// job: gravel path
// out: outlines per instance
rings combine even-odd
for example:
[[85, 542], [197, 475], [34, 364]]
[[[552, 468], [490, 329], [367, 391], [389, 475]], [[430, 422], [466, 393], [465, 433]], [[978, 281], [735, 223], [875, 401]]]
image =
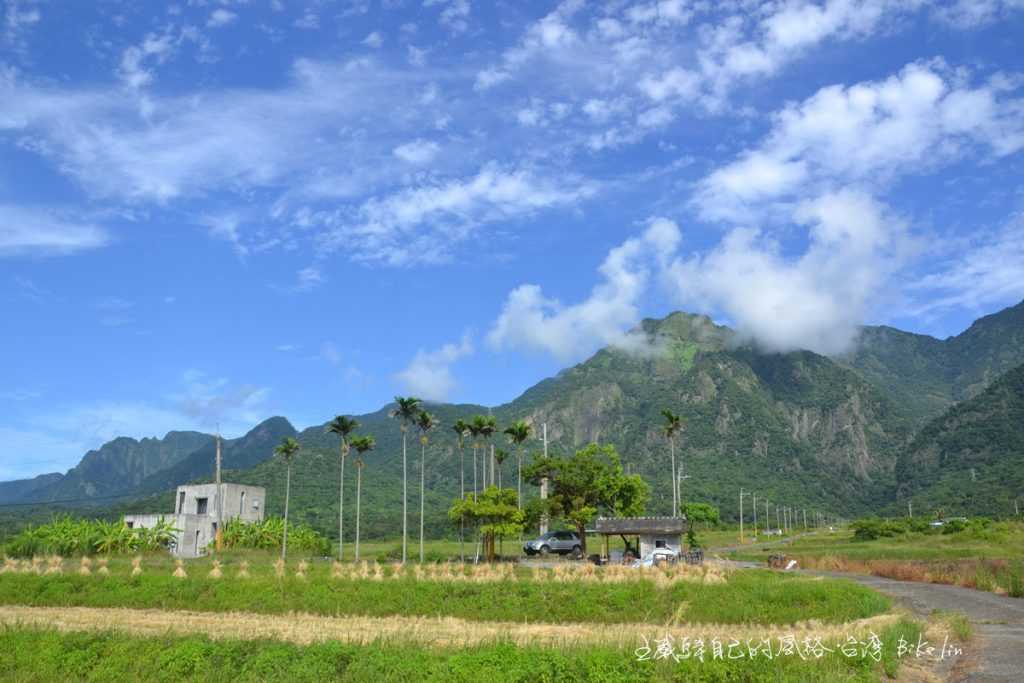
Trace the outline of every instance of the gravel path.
[[926, 617], [936, 610], [961, 613], [973, 624], [975, 634], [964, 657], [946, 674], [949, 681], [956, 683], [985, 683], [1008, 682], [1019, 683], [1024, 680], [1024, 600], [956, 586], [903, 581], [867, 575], [824, 572], [808, 572], [825, 576], [849, 579], [887, 594], [919, 616]]

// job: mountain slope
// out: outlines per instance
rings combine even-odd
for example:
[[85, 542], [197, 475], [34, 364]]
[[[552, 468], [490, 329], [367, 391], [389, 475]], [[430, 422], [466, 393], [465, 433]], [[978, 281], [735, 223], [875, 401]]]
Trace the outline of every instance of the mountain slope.
[[1013, 512], [1013, 500], [1024, 493], [1024, 364], [1004, 374], [978, 395], [953, 407], [922, 429], [900, 460], [897, 468], [898, 490], [903, 507], [909, 497], [917, 510], [929, 511], [941, 508], [948, 514], [976, 514], [1007, 515]]
[[942, 341], [928, 336], [904, 332], [890, 327], [864, 327], [856, 349], [837, 360], [854, 369], [893, 398], [897, 404], [905, 407], [917, 427], [938, 416], [956, 402], [978, 395], [994, 378], [1024, 362], [1024, 301], [1016, 305], [979, 319], [961, 334]]

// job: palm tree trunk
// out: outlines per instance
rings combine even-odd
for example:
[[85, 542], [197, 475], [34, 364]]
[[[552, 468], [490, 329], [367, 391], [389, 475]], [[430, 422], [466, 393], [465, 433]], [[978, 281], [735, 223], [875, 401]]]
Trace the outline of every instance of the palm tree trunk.
[[404, 564], [407, 560], [407, 460], [406, 429], [403, 423], [402, 430], [403, 468], [403, 508], [402, 531], [402, 563]]
[[[459, 447], [460, 455], [460, 500], [465, 501], [465, 495], [464, 449], [460, 439]], [[464, 550], [464, 518], [460, 517], [460, 562], [464, 563], [465, 559]]]
[[357, 460], [357, 487], [356, 510], [355, 548], [355, 559], [357, 563], [360, 559], [360, 515], [361, 481], [361, 473], [362, 467], [359, 466], [359, 462]]
[[290, 496], [290, 479], [291, 463], [289, 462], [287, 467], [286, 484], [286, 497], [284, 517], [283, 539], [282, 546], [282, 560], [286, 560], [287, 546], [288, 520]]
[[338, 557], [339, 561], [343, 561], [343, 517], [344, 495], [344, 478], [345, 458], [344, 446], [342, 446], [341, 459], [341, 469], [339, 489], [339, 552]]
[[521, 485], [522, 481], [522, 452], [521, 447], [517, 450], [517, 506], [520, 511], [522, 508], [522, 489]]
[[419, 544], [420, 564], [424, 563], [425, 556], [424, 551], [424, 521], [425, 499], [425, 453], [426, 443], [421, 443], [421, 458], [420, 467], [421, 471], [420, 494], [421, 501], [420, 508], [420, 531]]
[[678, 483], [676, 475], [676, 471], [674, 449], [674, 440], [670, 436], [669, 440], [670, 444], [672, 476], [672, 485], [673, 499], [672, 516], [674, 517], [678, 516]]
[[502, 487], [501, 472], [500, 463], [498, 464], [497, 475], [497, 485], [500, 490]]
[[473, 448], [473, 476], [474, 484], [473, 488], [474, 496], [474, 501], [478, 500], [477, 499], [478, 486], [477, 469], [477, 458], [478, 444], [474, 443]]

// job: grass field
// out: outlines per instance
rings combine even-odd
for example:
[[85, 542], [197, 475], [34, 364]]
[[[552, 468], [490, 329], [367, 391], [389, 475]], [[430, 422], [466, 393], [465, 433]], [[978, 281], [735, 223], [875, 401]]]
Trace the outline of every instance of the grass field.
[[[273, 640], [257, 641], [188, 636], [141, 637], [112, 632], [62, 632], [11, 626], [0, 630], [0, 679], [26, 682], [64, 680], [122, 681], [131, 680], [176, 681], [465, 681], [664, 681], [715, 682], [728, 681], [792, 683], [817, 682], [868, 682], [895, 675], [899, 665], [896, 655], [899, 638], [915, 643], [921, 628], [916, 623], [897, 622], [881, 630], [880, 662], [854, 648], [852, 657], [842, 653], [835, 642], [824, 641], [836, 651], [817, 657], [778, 654], [771, 642], [752, 658], [729, 659], [724, 655], [744, 649], [724, 650], [718, 659], [710, 642], [701, 662], [694, 656], [676, 662], [674, 658], [654, 659], [649, 652], [639, 651], [637, 643], [557, 648], [524, 646], [500, 641], [460, 648], [429, 648], [397, 639], [360, 645], [331, 642], [300, 645]], [[776, 656], [766, 656], [769, 647]]]
[[840, 529], [833, 533], [819, 532], [786, 540], [781, 544], [751, 547], [727, 553], [733, 559], [766, 562], [769, 555], [779, 552], [798, 560], [803, 568], [866, 573], [897, 579], [952, 584], [1024, 597], [1024, 524], [1001, 522], [984, 529], [947, 534], [937, 533], [907, 533], [870, 540], [858, 540], [851, 530]]
[[311, 561], [301, 577], [295, 575], [298, 563], [287, 565], [281, 578], [263, 555], [249, 562], [248, 578], [237, 578], [242, 559], [224, 558], [220, 579], [209, 578], [213, 563], [206, 559], [187, 564], [185, 578], [174, 577], [173, 565], [164, 558], [144, 560], [140, 576], [132, 576], [127, 557], [110, 560], [108, 576], [100, 576], [97, 570], [84, 577], [71, 562], [60, 574], [37, 574], [25, 563], [0, 577], [0, 603], [45, 606], [121, 607], [221, 611], [235, 610], [271, 614], [299, 611], [311, 614], [390, 616], [450, 616], [465, 619], [526, 622], [663, 623], [681, 619], [693, 623], [731, 623], [788, 624], [812, 619], [836, 624], [888, 611], [890, 602], [875, 592], [844, 580], [823, 580], [765, 571], [722, 573], [709, 566], [700, 570], [678, 564], [670, 573], [567, 563], [556, 569], [481, 568], [441, 565], [424, 569], [374, 565], [341, 565], [339, 578], [332, 563]]

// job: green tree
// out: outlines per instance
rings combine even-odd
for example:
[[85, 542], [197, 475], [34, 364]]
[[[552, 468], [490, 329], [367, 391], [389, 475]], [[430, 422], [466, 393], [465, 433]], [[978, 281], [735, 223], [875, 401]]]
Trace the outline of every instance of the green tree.
[[582, 543], [582, 551], [586, 553], [586, 525], [592, 521], [598, 513], [616, 516], [637, 516], [643, 513], [649, 497], [649, 489], [639, 475], [625, 475], [619, 455], [613, 445], [601, 446], [594, 443], [570, 456], [537, 456], [524, 473], [528, 480], [537, 486], [544, 477], [549, 478], [549, 497], [546, 502], [546, 513], [553, 518], [560, 517], [575, 527]]
[[409, 425], [414, 423], [420, 411], [420, 399], [412, 397], [395, 397], [396, 407], [390, 412], [390, 416], [399, 420], [402, 437], [403, 498], [402, 507], [402, 563], [407, 562], [407, 462], [407, 433]]
[[424, 550], [425, 493], [425, 470], [426, 448], [428, 444], [428, 433], [436, 427], [436, 420], [431, 414], [425, 411], [421, 411], [417, 417], [416, 426], [420, 433], [421, 450], [420, 467], [421, 472], [420, 483], [420, 525], [419, 544], [420, 564], [424, 562], [425, 555]]
[[365, 465], [363, 458], [365, 453], [374, 449], [376, 445], [375, 440], [372, 436], [354, 436], [350, 442], [351, 447], [354, 448], [359, 455], [355, 462], [357, 470], [356, 513], [355, 554], [355, 560], [358, 562], [360, 558], [360, 520], [361, 510], [360, 506], [361, 500], [361, 472]]
[[673, 414], [669, 409], [665, 409], [660, 412], [665, 419], [663, 427], [663, 433], [668, 441], [670, 446], [671, 459], [672, 493], [673, 497], [672, 508], [672, 517], [678, 516], [681, 501], [679, 499], [678, 481], [676, 472], [675, 451], [675, 440], [676, 436], [682, 429], [683, 424], [681, 416]]
[[477, 499], [467, 496], [455, 501], [448, 513], [450, 520], [476, 528], [481, 536], [485, 559], [489, 562], [495, 560], [495, 540], [519, 536], [524, 529], [525, 515], [518, 507], [515, 490], [509, 489], [500, 489], [494, 485], [485, 489]]
[[688, 503], [683, 506], [683, 512], [687, 519], [691, 527], [697, 522], [704, 522], [705, 525], [716, 524], [720, 521], [720, 512], [718, 508], [712, 505], [705, 503], [692, 502]]
[[517, 499], [520, 509], [522, 509], [522, 453], [523, 443], [530, 437], [531, 429], [530, 425], [522, 419], [513, 423], [504, 430], [504, 434], [508, 436], [510, 443], [516, 447], [517, 465]]
[[345, 464], [349, 452], [350, 444], [348, 439], [349, 435], [359, 427], [359, 423], [351, 418], [339, 415], [328, 423], [326, 431], [340, 437], [340, 472], [339, 495], [339, 542], [338, 555], [339, 561], [343, 560], [343, 541], [344, 480]]
[[284, 523], [282, 549], [282, 560], [286, 559], [287, 548], [288, 520], [290, 496], [290, 484], [292, 464], [294, 458], [301, 448], [298, 441], [292, 437], [286, 437], [274, 450], [274, 454], [284, 459], [286, 463], [286, 494], [284, 514]]

